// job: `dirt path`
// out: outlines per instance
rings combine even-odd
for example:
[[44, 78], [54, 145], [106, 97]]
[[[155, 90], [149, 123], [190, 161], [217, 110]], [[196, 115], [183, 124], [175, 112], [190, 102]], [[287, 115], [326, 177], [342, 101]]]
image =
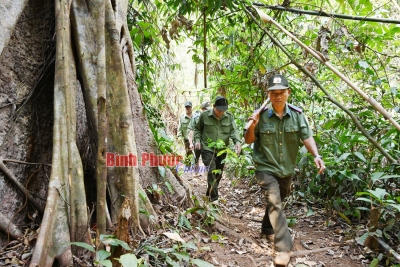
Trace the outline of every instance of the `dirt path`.
[[[245, 179], [233, 187], [229, 178], [224, 177], [220, 184], [219, 190], [221, 197], [218, 205], [223, 217], [229, 223], [224, 223], [226, 227], [218, 224], [212, 229], [213, 233], [219, 236], [219, 240], [210, 242], [210, 236], [201, 233], [201, 241], [208, 244], [212, 248], [210, 252], [204, 255], [204, 259], [217, 266], [227, 267], [262, 266], [273, 266], [272, 257], [274, 251], [271, 243], [265, 239], [259, 237], [264, 208], [263, 196], [257, 185], [251, 185], [250, 179]], [[369, 266], [370, 260], [365, 259], [362, 253], [363, 247], [357, 244], [353, 239], [348, 237], [351, 228], [338, 218], [329, 218], [324, 210], [312, 207], [313, 212], [308, 211], [310, 207], [298, 200], [294, 202], [293, 195], [289, 200], [285, 209], [287, 217], [291, 219], [290, 229], [294, 240], [294, 255], [291, 259], [289, 266], [305, 267], [310, 266], [322, 267], [339, 266], [355, 267], [362, 266]], [[205, 195], [206, 185], [206, 174], [199, 177], [194, 177], [190, 174], [183, 175], [193, 186], [193, 193], [200, 197]]]
[[[265, 239], [260, 239], [261, 220], [264, 214], [264, 204], [262, 192], [257, 185], [251, 185], [251, 179], [244, 179], [235, 185], [224, 173], [219, 189], [221, 195], [217, 209], [210, 203], [203, 205], [213, 211], [212, 218], [219, 218], [210, 226], [204, 225], [204, 219], [194, 212], [190, 219], [192, 227], [190, 231], [184, 230], [178, 232], [186, 242], [193, 242], [200, 249], [190, 251], [192, 259], [201, 259], [220, 267], [242, 267], [273, 266], [273, 244]], [[328, 216], [325, 210], [314, 207], [292, 195], [287, 202], [286, 211], [287, 218], [291, 220], [290, 227], [294, 242], [293, 255], [289, 267], [350, 267], [369, 266], [370, 259], [366, 259], [364, 255], [371, 258], [373, 254], [368, 254], [364, 247], [353, 241], [357, 238], [351, 236], [355, 229], [366, 230], [364, 225], [349, 227], [340, 217]], [[167, 225], [177, 226], [177, 211], [184, 212], [175, 206], [169, 204], [160, 206], [154, 205], [159, 208], [160, 219], [166, 227], [156, 229], [143, 242], [155, 247], [171, 248], [175, 242], [166, 238], [162, 239], [163, 233], [176, 231], [170, 229]], [[31, 246], [25, 244], [26, 238], [23, 244], [21, 240], [12, 240], [4, 250], [0, 249], [0, 266], [6, 266], [9, 262], [13, 266], [29, 266]], [[187, 180], [192, 187], [192, 193], [200, 199], [205, 195], [206, 185], [206, 174], [199, 177], [194, 177], [190, 174], [185, 174], [181, 177]], [[81, 257], [79, 266], [94, 266], [91, 252]], [[166, 266], [162, 259], [158, 258], [159, 263], [151, 266]], [[35, 240], [35, 231], [29, 230]], [[140, 236], [137, 241], [143, 241]], [[96, 234], [93, 230], [93, 239]]]

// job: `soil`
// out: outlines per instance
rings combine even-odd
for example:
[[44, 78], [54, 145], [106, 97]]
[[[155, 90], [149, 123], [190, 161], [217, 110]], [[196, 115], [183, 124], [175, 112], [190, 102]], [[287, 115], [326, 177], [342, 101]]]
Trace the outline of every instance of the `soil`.
[[[211, 231], [221, 237], [218, 241], [210, 241], [210, 230], [207, 235], [199, 232], [203, 245], [208, 245], [212, 250], [203, 258], [216, 266], [226, 267], [261, 266], [273, 266], [273, 257], [274, 253], [273, 244], [265, 238], [260, 237], [261, 222], [265, 208], [262, 193], [258, 185], [254, 184], [251, 178], [243, 179], [236, 184], [224, 172], [224, 178], [220, 181], [219, 191], [220, 197], [218, 207], [221, 213], [221, 220], [217, 220], [216, 226]], [[293, 255], [288, 266], [304, 267], [309, 266], [346, 266], [350, 267], [369, 266], [368, 251], [361, 245], [357, 243], [358, 238], [351, 237], [352, 229], [356, 229], [355, 225], [349, 226], [338, 216], [329, 216], [326, 210], [311, 205], [305, 201], [303, 202], [292, 194], [286, 201], [285, 213], [289, 221], [290, 229], [294, 242]], [[205, 195], [207, 179], [206, 173], [198, 177], [194, 177], [189, 173], [182, 176], [193, 185], [193, 194], [199, 197]], [[218, 221], [225, 221], [221, 225]], [[364, 224], [358, 228], [365, 228]]]

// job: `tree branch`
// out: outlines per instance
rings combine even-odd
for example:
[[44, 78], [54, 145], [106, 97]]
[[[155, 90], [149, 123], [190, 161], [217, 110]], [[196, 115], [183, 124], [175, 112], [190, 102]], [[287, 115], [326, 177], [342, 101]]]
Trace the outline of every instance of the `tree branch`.
[[279, 6], [266, 5], [261, 3], [253, 3], [254, 6], [262, 7], [273, 10], [285, 11], [297, 14], [305, 14], [318, 16], [334, 18], [338, 18], [352, 20], [366, 21], [377, 22], [395, 24], [400, 24], [400, 20], [390, 19], [380, 18], [376, 18], [361, 16], [355, 16], [339, 14], [329, 13], [322, 11], [317, 11], [305, 10], [294, 8]]
[[3, 160], [4, 159], [0, 158], [0, 170], [4, 173], [6, 177], [8, 177], [11, 182], [23, 193], [24, 193], [27, 198], [28, 198], [30, 202], [35, 208], [35, 209], [39, 211], [42, 216], [44, 212], [44, 211], [42, 207], [25, 187], [20, 183], [19, 182], [12, 172], [4, 165]]
[[355, 115], [332, 97], [329, 93], [315, 77], [306, 69], [297, 62], [290, 54], [272, 35], [272, 34], [259, 24], [259, 23], [249, 11], [245, 10], [248, 15], [253, 18], [253, 20], [270, 38], [273, 43], [282, 50], [295, 66], [310, 78], [324, 93], [327, 96], [328, 100], [337, 106], [349, 115], [357, 127], [362, 133], [391, 163], [398, 163], [389, 153], [387, 153], [384, 149], [365, 129], [361, 124]]
[[11, 159], [2, 159], [3, 162], [19, 163], [21, 164], [32, 165], [38, 165], [47, 166], [51, 167], [51, 164], [37, 163], [33, 163], [22, 161]]
[[0, 212], [0, 230], [10, 235], [14, 238], [17, 239], [21, 238], [23, 235], [23, 233], [19, 230], [17, 226], [16, 226], [6, 217]]

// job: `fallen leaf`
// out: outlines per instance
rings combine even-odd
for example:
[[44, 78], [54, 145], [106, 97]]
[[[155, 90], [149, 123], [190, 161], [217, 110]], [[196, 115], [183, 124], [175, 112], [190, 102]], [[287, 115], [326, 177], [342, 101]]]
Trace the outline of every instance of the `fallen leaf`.
[[317, 264], [317, 262], [311, 261], [304, 261], [304, 263], [311, 267], [312, 266], [316, 266]]
[[333, 255], [336, 253], [332, 250], [330, 248], [328, 251], [327, 249], [327, 254], [332, 256]]
[[173, 240], [178, 241], [184, 243], [186, 242], [181, 238], [179, 234], [176, 233], [166, 232], [162, 234]]
[[208, 238], [202, 238], [202, 241], [205, 243], [209, 243], [210, 241], [210, 239]]
[[212, 260], [214, 265], [220, 266], [218, 265], [220, 265], [218, 261], [213, 257], [211, 257]]
[[300, 242], [303, 246], [305, 248], [308, 250], [311, 250], [311, 248], [306, 244], [307, 243], [302, 240], [300, 240]]
[[334, 255], [333, 257], [334, 259], [338, 258], [342, 258], [343, 257], [343, 253], [338, 254], [340, 255]]

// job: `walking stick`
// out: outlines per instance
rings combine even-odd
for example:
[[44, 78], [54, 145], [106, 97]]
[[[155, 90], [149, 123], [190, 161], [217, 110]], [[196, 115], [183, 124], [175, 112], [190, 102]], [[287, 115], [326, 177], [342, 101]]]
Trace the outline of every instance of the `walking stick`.
[[325, 58], [325, 56], [309, 47], [296, 38], [295, 36], [288, 31], [277, 22], [269, 16], [259, 9], [255, 8], [261, 19], [265, 24], [270, 22], [282, 31], [314, 57], [331, 70], [345, 82], [375, 108], [378, 112], [382, 114], [384, 118], [389, 120], [398, 130], [400, 130], [400, 126], [388, 112], [372, 97], [368, 95], [360, 89], [337, 69]]
[[[261, 113], [261, 112], [267, 105], [270, 101], [270, 100], [268, 97], [266, 100], [259, 109], [258, 109], [252, 114], [255, 115]], [[249, 120], [245, 126], [244, 128], [244, 132], [246, 132], [250, 126], [251, 126], [254, 121], [253, 120]]]

